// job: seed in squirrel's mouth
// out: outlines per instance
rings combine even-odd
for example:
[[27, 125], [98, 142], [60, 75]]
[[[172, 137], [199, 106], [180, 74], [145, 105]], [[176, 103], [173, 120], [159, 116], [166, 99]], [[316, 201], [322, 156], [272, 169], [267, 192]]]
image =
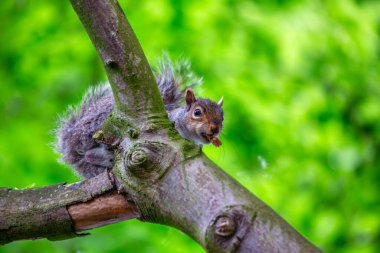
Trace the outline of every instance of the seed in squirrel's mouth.
[[204, 133], [202, 133], [201, 136], [207, 140], [207, 143], [211, 143], [216, 147], [218, 147], [222, 145], [222, 142], [218, 139], [219, 138], [213, 135], [208, 135]]
[[216, 147], [218, 147], [222, 145], [222, 143], [217, 137], [213, 137], [212, 141], [211, 139], [210, 142]]

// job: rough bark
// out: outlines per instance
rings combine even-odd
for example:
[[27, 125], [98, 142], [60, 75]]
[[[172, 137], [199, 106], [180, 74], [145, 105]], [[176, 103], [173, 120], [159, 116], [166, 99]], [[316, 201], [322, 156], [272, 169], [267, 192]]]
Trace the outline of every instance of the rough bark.
[[[128, 22], [116, 0], [70, 0], [73, 6], [87, 31], [103, 62], [112, 87], [116, 103], [115, 112], [109, 117], [99, 138], [104, 143], [120, 143], [116, 151], [116, 164], [112, 171], [119, 187], [136, 206], [140, 213], [142, 220], [164, 224], [180, 229], [199, 243], [209, 252], [320, 252], [320, 250], [308, 241], [278, 215], [269, 207], [247, 190], [206, 157], [199, 148], [179, 135], [168, 120], [149, 66], [141, 48]], [[47, 232], [40, 236], [48, 236]]]

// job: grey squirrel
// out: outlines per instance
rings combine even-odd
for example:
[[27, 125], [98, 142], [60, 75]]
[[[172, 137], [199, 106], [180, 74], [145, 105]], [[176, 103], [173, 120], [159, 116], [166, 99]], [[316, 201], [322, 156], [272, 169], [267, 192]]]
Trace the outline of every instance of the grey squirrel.
[[[77, 108], [70, 107], [66, 116], [62, 117], [55, 132], [56, 136], [55, 149], [62, 154], [62, 160], [66, 163], [74, 167], [79, 174], [86, 178], [94, 177], [107, 169], [112, 169], [114, 162], [113, 148], [105, 144], [96, 142], [92, 137], [96, 132], [102, 129], [104, 121], [114, 109], [114, 100], [109, 83], [93, 88], [91, 88], [87, 91], [79, 107]], [[192, 88], [200, 84], [202, 79], [196, 77], [191, 70], [189, 62], [185, 60], [178, 60], [174, 65], [165, 53], [161, 60], [158, 68], [152, 68], [161, 95], [170, 120], [174, 123], [176, 130], [184, 137], [199, 145], [212, 143], [216, 148], [222, 144], [218, 138], [223, 122], [223, 98], [217, 103], [205, 98], [196, 98]]]

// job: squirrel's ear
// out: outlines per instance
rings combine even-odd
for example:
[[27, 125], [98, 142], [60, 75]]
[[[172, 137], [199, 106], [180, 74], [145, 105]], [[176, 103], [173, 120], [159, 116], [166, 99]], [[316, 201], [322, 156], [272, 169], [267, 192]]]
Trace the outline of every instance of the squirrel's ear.
[[223, 95], [220, 100], [219, 100], [217, 104], [222, 107], [223, 105]]
[[193, 90], [191, 88], [187, 88], [185, 92], [185, 97], [187, 108], [190, 109], [192, 102], [193, 104], [196, 100]]

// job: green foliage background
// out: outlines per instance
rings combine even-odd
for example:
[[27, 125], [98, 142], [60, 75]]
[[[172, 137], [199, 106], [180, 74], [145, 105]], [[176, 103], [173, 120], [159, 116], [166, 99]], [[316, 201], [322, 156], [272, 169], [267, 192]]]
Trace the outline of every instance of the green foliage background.
[[[206, 147], [205, 151], [226, 171], [268, 204], [305, 236], [327, 252], [380, 252], [380, 107], [380, 1], [351, 0], [321, 1], [249, 0], [161, 0], [157, 1], [119, 0], [148, 57], [152, 62], [166, 49], [174, 58], [183, 55], [190, 58], [197, 73], [204, 76], [204, 85], [200, 93], [215, 100], [224, 95], [225, 125], [222, 137], [222, 148]], [[91, 85], [104, 81], [106, 77], [96, 52], [68, 1], [56, 0], [2, 0], [0, 6], [0, 186], [21, 188], [47, 185], [78, 180], [68, 167], [57, 162], [58, 155], [53, 152], [50, 145], [54, 138], [51, 132], [60, 113], [64, 112], [67, 105], [79, 102], [84, 91]], [[59, 242], [50, 242], [46, 240], [16, 242], [0, 248], [0, 252], [192, 252], [204, 252], [197, 244], [180, 232], [163, 226], [129, 221], [91, 231], [91, 236]]]

